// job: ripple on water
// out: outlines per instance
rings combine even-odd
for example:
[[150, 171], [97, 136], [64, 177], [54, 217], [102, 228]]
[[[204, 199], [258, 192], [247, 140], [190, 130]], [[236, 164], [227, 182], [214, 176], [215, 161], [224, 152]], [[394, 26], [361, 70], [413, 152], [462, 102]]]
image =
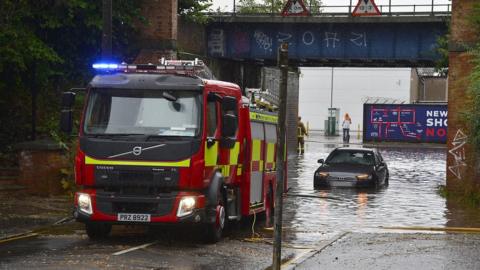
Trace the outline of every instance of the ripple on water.
[[[379, 149], [389, 167], [390, 175], [390, 187], [377, 190], [338, 189], [318, 190], [313, 190], [313, 174], [318, 166], [317, 160], [321, 158], [325, 159], [330, 151], [335, 148], [332, 143], [308, 142], [305, 155], [289, 160], [289, 195], [285, 200], [284, 226], [296, 229], [288, 235], [287, 240], [304, 244], [319, 241], [323, 237], [343, 231], [371, 231], [380, 226], [425, 226], [432, 227], [445, 225], [447, 221], [446, 216], [446, 204], [444, 198], [438, 195], [437, 190], [439, 185], [445, 185], [446, 149], [398, 148], [385, 148]], [[308, 197], [295, 196], [297, 195], [308, 195]], [[305, 232], [305, 228], [313, 232]]]

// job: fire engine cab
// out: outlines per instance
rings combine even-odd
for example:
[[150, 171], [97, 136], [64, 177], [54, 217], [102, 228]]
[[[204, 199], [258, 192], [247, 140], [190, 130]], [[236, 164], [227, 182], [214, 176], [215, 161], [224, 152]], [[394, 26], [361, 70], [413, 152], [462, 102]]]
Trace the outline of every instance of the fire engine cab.
[[[160, 65], [136, 65], [101, 63], [92, 66], [98, 73], [86, 88], [86, 97], [78, 133], [79, 142], [75, 162], [75, 181], [79, 188], [75, 195], [74, 217], [85, 224], [88, 236], [93, 239], [107, 237], [113, 224], [195, 224], [202, 227], [207, 241], [218, 242], [227, 221], [237, 221], [245, 216], [265, 212], [267, 219], [272, 217], [276, 176], [277, 116], [273, 113], [253, 109], [250, 100], [243, 96], [239, 85], [215, 80], [202, 61], [162, 61]], [[72, 108], [76, 94], [71, 91], [63, 93], [61, 125], [62, 131], [72, 132]]]

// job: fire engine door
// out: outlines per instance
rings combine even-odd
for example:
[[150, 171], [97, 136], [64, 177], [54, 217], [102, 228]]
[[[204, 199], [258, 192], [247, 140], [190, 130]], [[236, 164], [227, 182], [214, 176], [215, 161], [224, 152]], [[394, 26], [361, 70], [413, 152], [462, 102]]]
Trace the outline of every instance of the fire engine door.
[[250, 189], [250, 207], [253, 208], [262, 206], [263, 202], [262, 196], [263, 192], [263, 176], [265, 155], [264, 146], [265, 136], [264, 123], [252, 122], [251, 125], [252, 138], [251, 145], [251, 166]]

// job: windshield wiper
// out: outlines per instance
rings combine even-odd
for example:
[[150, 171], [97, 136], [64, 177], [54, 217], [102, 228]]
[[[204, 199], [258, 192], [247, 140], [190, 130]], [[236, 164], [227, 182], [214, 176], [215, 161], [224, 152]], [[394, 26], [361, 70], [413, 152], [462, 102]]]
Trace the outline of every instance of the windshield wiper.
[[157, 135], [151, 134], [153, 135], [148, 135], [145, 137], [145, 141], [148, 141], [156, 139], [166, 140], [171, 139], [177, 139], [194, 138], [192, 137], [187, 136], [173, 135]]
[[105, 134], [88, 134], [85, 136], [96, 138], [117, 139], [133, 138], [135, 137], [142, 136], [145, 134], [131, 133], [107, 133]]

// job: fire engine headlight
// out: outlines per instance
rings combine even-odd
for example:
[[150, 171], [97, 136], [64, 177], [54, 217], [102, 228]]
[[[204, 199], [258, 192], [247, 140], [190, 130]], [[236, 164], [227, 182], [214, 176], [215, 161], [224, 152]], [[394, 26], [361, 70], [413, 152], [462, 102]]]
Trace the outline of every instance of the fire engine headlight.
[[85, 193], [78, 193], [78, 204], [79, 210], [87, 214], [91, 215], [93, 212], [92, 206], [91, 199], [90, 195]]
[[192, 213], [194, 208], [195, 208], [196, 202], [196, 201], [195, 197], [183, 197], [180, 201], [177, 213], [177, 217], [182, 217], [188, 215]]

